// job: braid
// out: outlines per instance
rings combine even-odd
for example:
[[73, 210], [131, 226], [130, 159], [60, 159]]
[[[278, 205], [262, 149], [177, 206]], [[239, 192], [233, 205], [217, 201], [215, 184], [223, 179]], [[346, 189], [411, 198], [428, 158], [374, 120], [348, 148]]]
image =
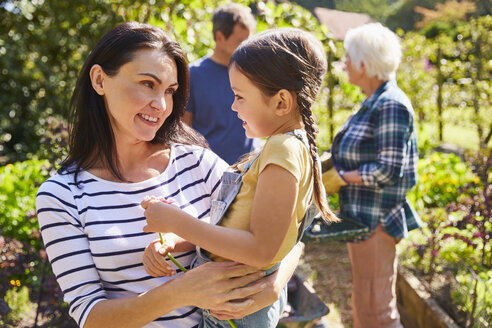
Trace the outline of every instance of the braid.
[[310, 148], [310, 152], [313, 163], [314, 190], [313, 194], [315, 202], [322, 215], [323, 220], [328, 221], [337, 222], [339, 220], [331, 210], [327, 204], [326, 195], [322, 184], [320, 167], [318, 164], [318, 148], [316, 142], [316, 138], [319, 131], [311, 110], [311, 105], [308, 100], [299, 94], [297, 98], [299, 107]]
[[243, 42], [232, 55], [230, 65], [234, 65], [261, 90], [264, 95], [270, 97], [278, 93], [281, 88], [295, 93], [299, 112], [305, 128], [309, 144], [309, 149], [313, 164], [313, 191], [314, 201], [321, 212], [324, 221], [339, 221], [328, 207], [321, 177], [321, 170], [318, 160], [318, 151], [316, 140], [318, 129], [311, 109], [320, 91], [327, 68], [326, 56], [321, 42], [313, 35], [300, 29], [288, 28], [265, 30]]

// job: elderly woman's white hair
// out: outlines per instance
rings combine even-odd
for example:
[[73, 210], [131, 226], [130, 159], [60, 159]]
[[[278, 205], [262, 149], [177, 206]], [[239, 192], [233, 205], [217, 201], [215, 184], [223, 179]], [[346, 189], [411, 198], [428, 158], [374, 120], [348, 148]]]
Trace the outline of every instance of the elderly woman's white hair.
[[401, 47], [398, 36], [393, 32], [379, 23], [369, 23], [349, 30], [346, 34], [344, 42], [344, 47], [350, 59], [353, 66], [359, 70], [363, 61], [366, 69], [366, 73], [368, 77], [377, 77], [381, 80], [387, 80], [391, 78], [395, 78], [396, 72], [401, 60]]

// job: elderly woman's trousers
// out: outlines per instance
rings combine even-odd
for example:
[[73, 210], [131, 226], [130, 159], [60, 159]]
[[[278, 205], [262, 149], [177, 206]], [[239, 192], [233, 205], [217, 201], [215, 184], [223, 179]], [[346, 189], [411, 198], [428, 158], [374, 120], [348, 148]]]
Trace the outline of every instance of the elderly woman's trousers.
[[387, 234], [380, 224], [367, 240], [356, 243], [347, 243], [348, 250], [351, 263], [352, 279], [352, 306], [354, 321], [354, 328], [398, 328], [402, 327], [397, 307], [396, 292], [397, 261], [396, 250], [396, 245], [399, 240]]

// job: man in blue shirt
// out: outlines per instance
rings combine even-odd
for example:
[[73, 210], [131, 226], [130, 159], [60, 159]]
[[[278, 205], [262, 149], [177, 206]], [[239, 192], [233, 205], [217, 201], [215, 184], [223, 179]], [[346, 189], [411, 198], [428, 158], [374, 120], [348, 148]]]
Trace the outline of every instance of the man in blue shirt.
[[256, 29], [256, 21], [249, 8], [233, 3], [216, 8], [213, 18], [213, 32], [216, 45], [213, 54], [202, 57], [190, 65], [190, 99], [183, 120], [203, 135], [214, 152], [231, 165], [236, 162], [241, 155], [251, 152], [259, 145], [259, 140], [247, 138], [241, 121], [231, 109], [234, 98], [230, 85], [228, 73], [228, 64], [233, 53], [242, 41], [248, 38]]

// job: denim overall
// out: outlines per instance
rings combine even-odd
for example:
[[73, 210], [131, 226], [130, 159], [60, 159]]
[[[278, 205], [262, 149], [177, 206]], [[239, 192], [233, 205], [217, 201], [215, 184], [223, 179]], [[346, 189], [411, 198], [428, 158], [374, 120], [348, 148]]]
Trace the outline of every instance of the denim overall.
[[[242, 184], [242, 178], [262, 152], [260, 152], [249, 162], [245, 166], [241, 173], [235, 172], [225, 172], [221, 179], [221, 185], [217, 199], [212, 201], [210, 215], [212, 224], [219, 224], [230, 205], [234, 200], [240, 189]], [[241, 319], [236, 319], [232, 320], [238, 328], [275, 328], [286, 305], [287, 301], [287, 285], [282, 291], [278, 300], [269, 306], [264, 308]], [[216, 327], [223, 328], [230, 328], [230, 324], [225, 320], [219, 320], [211, 315], [208, 309], [202, 309], [202, 319], [198, 328], [212, 328]], [[311, 223], [317, 211], [316, 206], [311, 204], [303, 218], [299, 228], [297, 242], [300, 240], [304, 231]], [[197, 246], [197, 257], [193, 265], [195, 267], [211, 260]], [[293, 135], [302, 141], [309, 150], [309, 144], [304, 132], [300, 130], [294, 130], [285, 134]], [[277, 270], [281, 263], [277, 263], [273, 267], [266, 270], [266, 275], [271, 274]], [[320, 162], [318, 158], [318, 166]]]

